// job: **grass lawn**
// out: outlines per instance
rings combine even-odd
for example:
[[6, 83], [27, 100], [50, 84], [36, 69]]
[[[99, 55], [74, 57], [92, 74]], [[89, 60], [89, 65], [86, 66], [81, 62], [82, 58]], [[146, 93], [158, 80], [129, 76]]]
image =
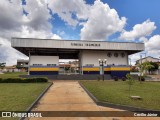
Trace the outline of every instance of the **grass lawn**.
[[[25, 111], [42, 92], [49, 84], [50, 83], [0, 83], [0, 111]], [[5, 118], [3, 119], [8, 120], [12, 119]], [[15, 119], [19, 119], [17, 118], [13, 118], [13, 120]]]
[[145, 108], [147, 109], [160, 110], [160, 82], [143, 82], [141, 85], [138, 81], [132, 86], [131, 91], [131, 95], [140, 96], [142, 97], [142, 100], [133, 100], [129, 98], [129, 86], [126, 81], [88, 81], [79, 81], [99, 100], [99, 101], [108, 102], [117, 104], [126, 105], [137, 107]]
[[0, 74], [0, 78], [15, 78], [20, 76], [18, 75], [26, 75], [28, 73], [26, 72], [7, 72], [3, 74]]
[[21, 111], [26, 110], [26, 108], [30, 106], [31, 104], [38, 96], [49, 84], [50, 83], [0, 83], [0, 111], [4, 111], [6, 110], [13, 111], [17, 110], [18, 111], [23, 110]]

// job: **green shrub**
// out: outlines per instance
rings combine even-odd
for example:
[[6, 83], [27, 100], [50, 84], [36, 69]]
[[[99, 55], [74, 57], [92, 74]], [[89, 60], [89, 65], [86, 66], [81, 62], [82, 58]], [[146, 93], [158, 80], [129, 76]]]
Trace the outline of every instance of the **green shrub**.
[[35, 78], [25, 78], [24, 80], [28, 83], [34, 83], [35, 82]]
[[48, 78], [36, 78], [41, 82], [48, 82]]
[[118, 81], [118, 77], [116, 76], [113, 77], [114, 81]]
[[98, 76], [98, 81], [100, 81], [100, 76]]
[[48, 82], [48, 79], [46, 78], [8, 78], [4, 79], [0, 78], [0, 83], [31, 83], [44, 82]]
[[122, 77], [122, 81], [126, 81], [126, 77]]
[[22, 81], [22, 78], [5, 78], [7, 79], [3, 79], [2, 82], [5, 83], [18, 83]]
[[[141, 76], [141, 81], [145, 81], [145, 76]], [[140, 75], [138, 79], [140, 82]]]
[[2, 83], [3, 79], [1, 77], [0, 79], [0, 83]]
[[30, 83], [39, 82], [48, 82], [48, 79], [46, 78], [26, 78], [25, 80]]

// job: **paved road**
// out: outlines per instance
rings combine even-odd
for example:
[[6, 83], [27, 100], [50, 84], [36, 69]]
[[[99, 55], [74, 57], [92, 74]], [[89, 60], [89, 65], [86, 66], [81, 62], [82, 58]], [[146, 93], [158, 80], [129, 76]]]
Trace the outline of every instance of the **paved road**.
[[[51, 87], [48, 91], [42, 98], [39, 103], [33, 110], [34, 111], [121, 111], [119, 110], [106, 107], [98, 106], [93, 102], [93, 101], [83, 89], [79, 84], [77, 81], [56, 81]], [[119, 118], [113, 117], [115, 118], [109, 117], [69, 117], [47, 117], [45, 118], [39, 119], [41, 118], [32, 118], [32, 120], [72, 120], [130, 120], [134, 119], [135, 120], [133, 117], [131, 118], [126, 117], [122, 118], [123, 117]], [[144, 118], [146, 119], [140, 118], [140, 120], [151, 120], [151, 118]], [[154, 120], [156, 120], [155, 118]]]

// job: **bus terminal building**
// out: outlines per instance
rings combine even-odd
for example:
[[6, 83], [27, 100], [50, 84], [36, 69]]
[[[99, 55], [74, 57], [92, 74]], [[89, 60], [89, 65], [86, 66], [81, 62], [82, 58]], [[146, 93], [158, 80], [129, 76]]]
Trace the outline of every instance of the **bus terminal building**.
[[97, 41], [93, 41], [71, 40], [63, 40], [47, 39], [25, 38], [12, 38], [11, 43], [12, 47], [29, 57], [29, 71], [29, 75], [58, 75], [60, 70], [60, 66], [59, 61], [62, 59], [74, 59], [78, 61], [79, 73], [79, 74], [84, 75], [95, 75], [104, 74], [114, 76], [122, 77], [128, 73], [130, 72], [130, 67], [128, 59], [128, 55], [130, 55], [144, 50], [144, 44], [142, 43], [126, 42], [119, 42]]

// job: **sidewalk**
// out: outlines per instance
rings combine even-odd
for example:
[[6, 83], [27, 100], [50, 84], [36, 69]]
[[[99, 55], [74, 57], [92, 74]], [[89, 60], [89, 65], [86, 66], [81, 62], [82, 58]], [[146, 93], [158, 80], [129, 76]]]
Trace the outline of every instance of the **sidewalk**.
[[[79, 84], [77, 81], [56, 81], [51, 87], [48, 91], [43, 97], [40, 101], [36, 108], [33, 109], [33, 111], [121, 111], [117, 109], [108, 108], [108, 107], [97, 106], [94, 102], [83, 89]], [[33, 118], [28, 120], [32, 120], [72, 120], [130, 120], [134, 119], [135, 120], [132, 116], [132, 118], [124, 117], [125, 118], [108, 117], [71, 117], [47, 117], [43, 118]], [[151, 118], [140, 118], [140, 120], [151, 120]], [[154, 120], [156, 120], [155, 118]]]

